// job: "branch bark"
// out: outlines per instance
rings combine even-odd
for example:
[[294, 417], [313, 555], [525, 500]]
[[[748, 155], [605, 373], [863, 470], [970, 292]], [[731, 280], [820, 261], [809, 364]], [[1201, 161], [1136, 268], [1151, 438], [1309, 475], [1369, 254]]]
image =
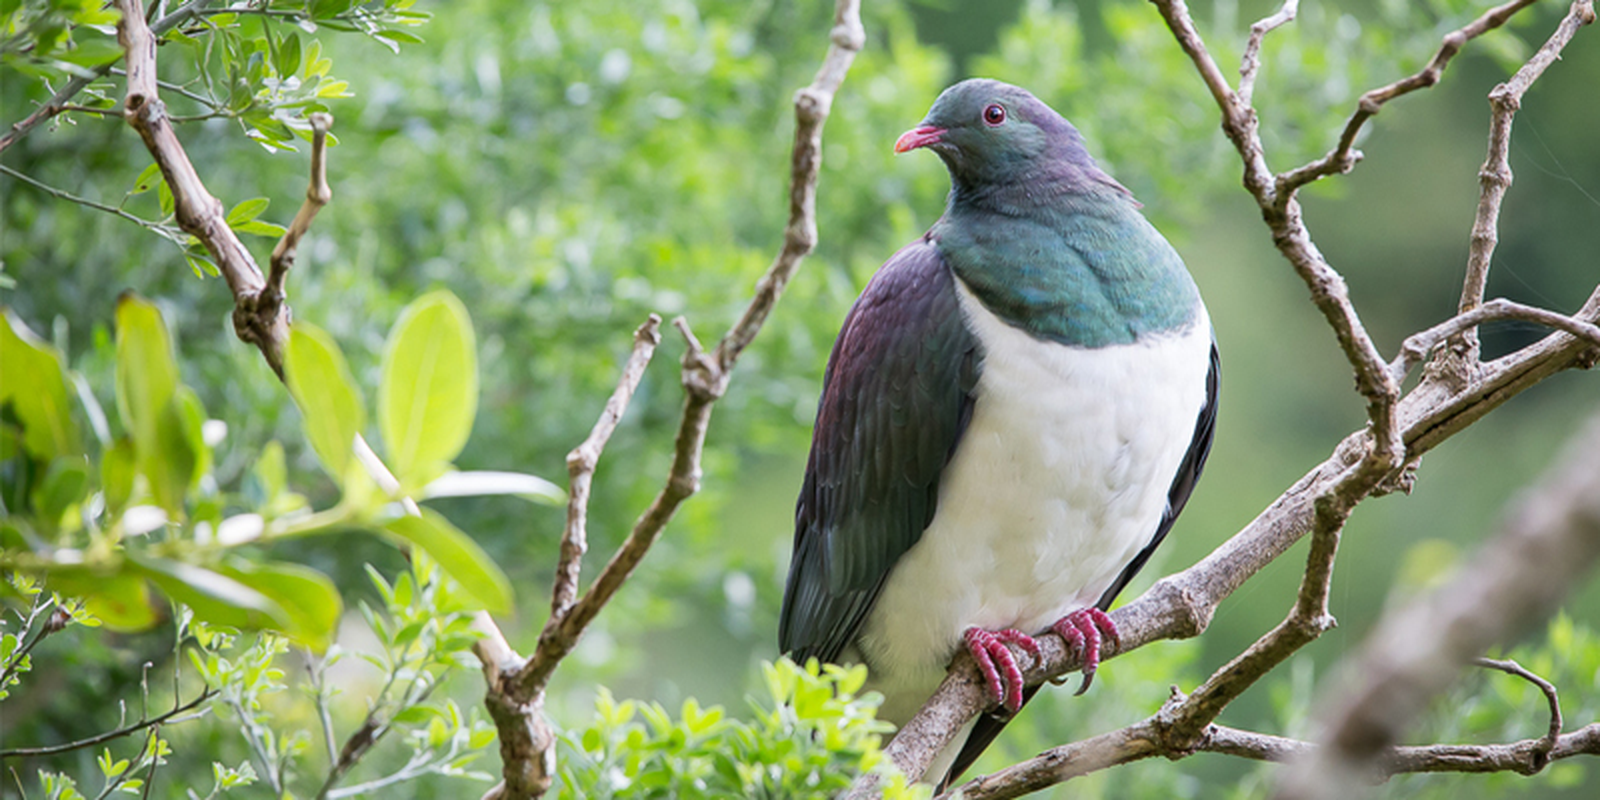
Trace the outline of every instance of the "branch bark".
[[157, 88], [156, 37], [146, 23], [141, 0], [115, 0], [119, 11], [118, 38], [126, 53], [127, 85], [123, 116], [141, 136], [173, 194], [177, 222], [183, 230], [197, 237], [215, 260], [235, 299], [233, 320], [237, 337], [257, 347], [281, 380], [283, 373], [283, 352], [288, 337], [289, 311], [279, 298], [272, 297], [266, 280], [252, 255], [228, 225], [222, 203], [209, 193], [181, 144]]
[[[571, 480], [569, 514], [552, 600], [552, 614], [543, 629], [534, 652], [524, 663], [513, 657], [497, 668], [484, 667], [489, 681], [486, 703], [500, 733], [504, 781], [484, 796], [488, 799], [540, 797], [549, 787], [554, 773], [554, 737], [542, 715], [544, 692], [553, 673], [591, 623], [637, 567], [683, 501], [699, 490], [701, 455], [713, 405], [724, 394], [738, 358], [757, 335], [802, 260], [814, 248], [817, 238], [815, 213], [816, 187], [821, 158], [821, 135], [835, 95], [865, 38], [859, 15], [859, 0], [837, 0], [829, 50], [812, 83], [795, 94], [796, 129], [791, 159], [790, 212], [780, 253], [756, 285], [754, 294], [741, 317], [710, 352], [703, 347], [683, 317], [673, 322], [688, 343], [680, 374], [686, 397], [675, 442], [673, 463], [665, 484], [585, 594], [578, 596], [579, 561], [585, 547], [584, 522], [593, 466], [615, 421], [611, 407], [638, 384], [628, 369], [590, 438], [568, 457]], [[654, 338], [654, 323], [647, 323]]]
[[[1276, 796], [1285, 800], [1345, 797], [1416, 718], [1434, 695], [1448, 686], [1463, 667], [1490, 646], [1509, 642], [1551, 614], [1577, 580], [1587, 573], [1600, 554], [1600, 420], [1597, 416], [1573, 443], [1565, 459], [1547, 476], [1542, 487], [1526, 495], [1497, 537], [1449, 583], [1385, 619], [1345, 671], [1359, 680], [1342, 682], [1333, 700], [1326, 702], [1328, 724], [1317, 748], [1285, 774]], [[1545, 737], [1528, 752], [1527, 771], [1541, 770], [1561, 740]]]

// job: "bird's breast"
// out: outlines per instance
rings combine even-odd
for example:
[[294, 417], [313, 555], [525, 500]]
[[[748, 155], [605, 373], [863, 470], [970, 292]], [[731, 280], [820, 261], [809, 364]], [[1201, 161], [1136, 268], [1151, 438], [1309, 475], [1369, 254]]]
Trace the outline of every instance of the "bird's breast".
[[1081, 349], [1038, 339], [996, 317], [958, 280], [962, 311], [983, 349], [983, 366], [970, 423], [940, 481], [937, 514], [916, 545], [895, 564], [855, 646], [874, 672], [873, 684], [887, 695], [886, 717], [894, 718], [896, 695], [923, 698], [937, 684], [966, 627], [1014, 628], [1037, 635], [1066, 614], [1092, 605], [1153, 536], [1205, 401], [1211, 326], [1203, 310], [1182, 330], [1146, 336], [1129, 345]]

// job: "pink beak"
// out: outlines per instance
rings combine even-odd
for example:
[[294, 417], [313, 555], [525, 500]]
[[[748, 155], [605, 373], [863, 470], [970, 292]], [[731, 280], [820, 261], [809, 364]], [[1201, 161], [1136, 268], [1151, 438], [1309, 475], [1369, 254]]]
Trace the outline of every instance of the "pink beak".
[[942, 137], [946, 129], [930, 126], [919, 126], [903, 134], [895, 143], [894, 150], [897, 154], [923, 147], [942, 141]]

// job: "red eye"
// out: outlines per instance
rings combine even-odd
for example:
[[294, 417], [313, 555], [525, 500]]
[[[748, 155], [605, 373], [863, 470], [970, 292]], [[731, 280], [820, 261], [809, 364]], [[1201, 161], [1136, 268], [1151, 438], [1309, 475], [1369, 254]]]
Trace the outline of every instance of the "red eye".
[[991, 104], [986, 107], [983, 112], [983, 119], [988, 125], [997, 126], [1003, 123], [1006, 118], [1006, 112], [1003, 106], [996, 104]]

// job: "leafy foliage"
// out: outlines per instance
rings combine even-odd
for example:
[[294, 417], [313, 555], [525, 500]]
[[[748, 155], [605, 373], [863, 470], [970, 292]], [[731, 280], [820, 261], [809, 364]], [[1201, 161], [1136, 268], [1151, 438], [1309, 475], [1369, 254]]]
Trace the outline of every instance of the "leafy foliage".
[[803, 668], [786, 659], [762, 665], [767, 691], [766, 703], [751, 703], [755, 718], [751, 723], [728, 717], [720, 706], [702, 709], [695, 700], [686, 700], [676, 721], [659, 703], [619, 702], [603, 687], [597, 692], [594, 723], [563, 734], [560, 798], [615, 798], [826, 798], [847, 787], [858, 775], [872, 771], [885, 772], [885, 800], [908, 800], [931, 797], [930, 786], [909, 786], [879, 751], [880, 738], [893, 727], [874, 718], [881, 695], [857, 696], [866, 679], [866, 667], [819, 666], [814, 659]]

